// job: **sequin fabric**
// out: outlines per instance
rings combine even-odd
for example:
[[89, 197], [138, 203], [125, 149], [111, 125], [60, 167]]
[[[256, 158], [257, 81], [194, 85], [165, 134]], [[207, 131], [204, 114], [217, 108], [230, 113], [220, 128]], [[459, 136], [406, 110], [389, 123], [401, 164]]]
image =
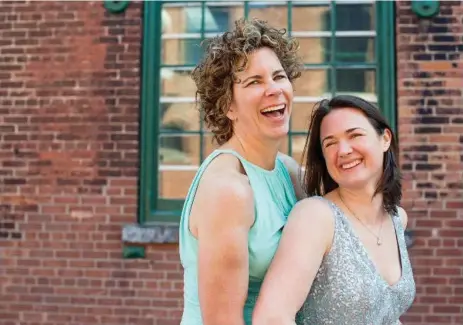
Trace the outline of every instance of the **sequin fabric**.
[[335, 231], [331, 251], [325, 255], [307, 298], [296, 318], [296, 325], [325, 325], [329, 324], [342, 325], [400, 325], [399, 317], [412, 305], [416, 291], [415, 283], [404, 237], [404, 230], [399, 216], [393, 216], [392, 218], [396, 233], [400, 255], [402, 271], [401, 277], [397, 283], [391, 285], [384, 280], [369, 257], [368, 252], [354, 232], [349, 220], [335, 204], [323, 198], [331, 207], [334, 213], [335, 223]]

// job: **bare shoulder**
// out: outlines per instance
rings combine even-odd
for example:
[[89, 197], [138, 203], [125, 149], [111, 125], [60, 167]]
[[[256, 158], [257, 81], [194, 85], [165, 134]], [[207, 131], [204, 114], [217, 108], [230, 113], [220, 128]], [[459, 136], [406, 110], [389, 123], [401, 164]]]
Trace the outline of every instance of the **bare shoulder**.
[[294, 206], [291, 212], [289, 218], [293, 217], [302, 218], [306, 220], [309, 224], [332, 225], [334, 220], [332, 210], [327, 201], [320, 198], [314, 197], [310, 197], [301, 200]]
[[295, 191], [297, 199], [302, 199], [307, 197], [302, 187], [303, 173], [301, 166], [297, 163], [295, 159], [287, 155], [280, 152], [278, 156], [285, 166], [289, 172]]
[[223, 226], [242, 225], [250, 227], [254, 221], [254, 198], [252, 189], [247, 176], [242, 171], [242, 167], [239, 159], [230, 155], [221, 155], [214, 159], [205, 171], [199, 184], [195, 199], [195, 203], [191, 212], [195, 225], [207, 224], [208, 228], [214, 225], [218, 227]]
[[398, 206], [397, 208], [398, 210], [398, 214], [400, 218], [404, 229], [408, 228], [407, 227], [408, 221], [408, 216], [406, 212], [402, 207]]
[[220, 193], [224, 190], [230, 192], [227, 194], [233, 194], [232, 196], [240, 198], [246, 197], [250, 194], [252, 194], [252, 190], [247, 176], [244, 172], [244, 170], [238, 158], [231, 155], [220, 155], [213, 160], [205, 171], [201, 180], [199, 190], [207, 192], [211, 195], [225, 196]]
[[283, 232], [284, 234], [284, 238], [291, 237], [293, 242], [299, 245], [309, 244], [312, 245], [317, 245], [325, 253], [330, 251], [334, 236], [334, 228], [335, 224], [334, 219], [333, 212], [327, 201], [320, 198], [310, 197], [299, 201], [293, 208], [288, 218], [288, 221]]

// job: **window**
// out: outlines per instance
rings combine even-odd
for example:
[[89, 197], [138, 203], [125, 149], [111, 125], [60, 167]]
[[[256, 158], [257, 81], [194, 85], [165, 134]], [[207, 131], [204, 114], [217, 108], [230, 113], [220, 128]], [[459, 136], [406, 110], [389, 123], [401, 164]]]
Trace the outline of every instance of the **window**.
[[348, 1], [340, 2], [330, 1], [157, 1], [145, 2], [142, 69], [141, 128], [140, 223], [159, 222], [178, 222], [185, 196], [198, 167], [204, 159], [215, 147], [210, 133], [203, 124], [199, 112], [194, 103], [195, 87], [189, 74], [202, 55], [200, 45], [201, 41], [232, 28], [235, 20], [244, 17], [257, 17], [270, 21], [275, 27], [284, 28], [299, 39], [305, 69], [301, 78], [295, 82], [295, 100], [290, 134], [281, 149], [300, 162], [312, 105], [323, 98], [342, 93], [352, 93], [378, 103], [391, 123], [395, 126], [394, 10], [394, 3], [385, 1]]

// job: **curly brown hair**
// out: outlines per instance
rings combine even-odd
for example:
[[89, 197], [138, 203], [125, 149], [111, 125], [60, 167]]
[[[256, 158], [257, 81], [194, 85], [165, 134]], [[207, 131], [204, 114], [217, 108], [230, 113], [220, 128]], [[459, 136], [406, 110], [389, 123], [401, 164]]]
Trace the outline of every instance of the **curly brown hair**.
[[235, 29], [213, 38], [206, 42], [205, 54], [202, 60], [195, 68], [192, 73], [192, 78], [197, 86], [196, 99], [203, 116], [206, 125], [212, 132], [217, 143], [221, 145], [229, 140], [234, 132], [232, 122], [226, 115], [232, 101], [233, 91], [233, 82], [239, 82], [236, 76], [237, 72], [245, 70], [248, 62], [248, 55], [260, 48], [267, 47], [274, 51], [281, 63], [288, 77], [291, 82], [301, 76], [302, 64], [298, 54], [299, 46], [297, 40], [286, 35], [286, 30], [274, 28], [268, 25], [266, 21], [255, 19], [249, 21], [245, 19], [240, 19], [235, 22]]

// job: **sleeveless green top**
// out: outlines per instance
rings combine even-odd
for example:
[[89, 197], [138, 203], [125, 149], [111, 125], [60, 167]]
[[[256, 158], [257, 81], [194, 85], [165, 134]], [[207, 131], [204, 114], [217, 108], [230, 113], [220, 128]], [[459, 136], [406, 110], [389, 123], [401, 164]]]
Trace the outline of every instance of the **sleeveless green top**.
[[275, 167], [271, 172], [249, 162], [233, 150], [216, 150], [207, 157], [200, 167], [193, 181], [186, 198], [181, 217], [179, 228], [179, 245], [181, 262], [184, 269], [184, 306], [181, 325], [203, 325], [199, 303], [197, 276], [197, 263], [198, 253], [197, 240], [189, 230], [189, 216], [199, 182], [203, 173], [212, 160], [221, 154], [231, 154], [239, 159], [248, 177], [254, 195], [255, 215], [255, 220], [249, 232], [248, 240], [249, 262], [249, 277], [248, 294], [244, 309], [244, 319], [247, 325], [251, 325], [252, 313], [263, 279], [277, 249], [283, 228], [290, 212], [297, 200], [288, 170], [280, 158], [276, 158]]

